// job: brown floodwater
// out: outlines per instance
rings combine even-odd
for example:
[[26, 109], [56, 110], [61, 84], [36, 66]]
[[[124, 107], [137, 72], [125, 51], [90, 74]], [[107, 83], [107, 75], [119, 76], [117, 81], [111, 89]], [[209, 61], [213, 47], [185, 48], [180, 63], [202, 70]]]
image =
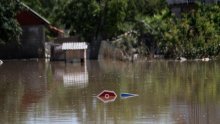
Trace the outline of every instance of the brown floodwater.
[[[34, 61], [12, 61], [6, 61], [0, 67], [0, 124], [73, 124], [77, 123], [84, 124], [134, 124], [208, 124], [216, 124], [220, 123], [220, 62], [216, 61], [204, 62], [190, 61], [186, 62], [168, 61], [158, 61], [131, 63], [112, 61], [89, 61], [84, 65], [77, 63], [72, 64], [70, 63], [66, 64], [63, 62], [48, 62], [44, 60]], [[114, 102], [104, 103], [96, 97], [102, 90], [110, 90], [115, 91], [118, 96]], [[120, 93], [134, 93], [139, 96], [125, 99], [120, 98]]]

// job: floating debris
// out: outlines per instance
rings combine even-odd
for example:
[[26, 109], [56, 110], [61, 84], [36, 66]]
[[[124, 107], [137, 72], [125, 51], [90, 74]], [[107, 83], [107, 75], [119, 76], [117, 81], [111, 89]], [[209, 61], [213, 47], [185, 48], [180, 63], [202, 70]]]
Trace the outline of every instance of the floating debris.
[[180, 60], [178, 61], [183, 62], [187, 60], [187, 58], [183, 57], [178, 57], [177, 60]]
[[2, 59], [1, 61], [0, 59], [0, 65], [4, 64], [3, 63]]
[[138, 94], [126, 93], [121, 93], [120, 95], [122, 99], [125, 99], [133, 97], [140, 96]]
[[210, 61], [210, 58], [203, 58], [202, 61]]

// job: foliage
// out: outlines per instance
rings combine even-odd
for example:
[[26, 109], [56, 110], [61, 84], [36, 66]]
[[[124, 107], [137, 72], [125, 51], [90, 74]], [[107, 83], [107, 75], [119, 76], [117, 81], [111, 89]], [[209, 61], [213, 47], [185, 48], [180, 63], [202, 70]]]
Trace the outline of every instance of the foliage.
[[207, 5], [198, 5], [198, 10], [193, 10], [189, 12], [184, 14], [180, 19], [174, 16], [166, 9], [157, 14], [152, 17], [147, 17], [142, 21], [141, 26], [139, 25], [137, 29], [140, 34], [149, 34], [153, 37], [152, 40], [156, 42], [157, 46], [161, 53], [167, 57], [172, 58], [183, 56], [189, 58], [198, 58], [214, 56], [218, 54], [220, 49], [219, 42], [220, 44], [219, 27], [219, 15], [220, 9], [218, 5], [213, 6]]
[[0, 3], [0, 44], [4, 44], [10, 42], [18, 42], [21, 34], [22, 33], [21, 30], [20, 26], [15, 18], [16, 16], [16, 14], [21, 7], [18, 1], [16, 0], [1, 0]]
[[41, 14], [54, 24], [59, 27], [64, 27], [68, 31], [70, 35], [74, 35], [81, 36], [81, 39], [90, 43], [91, 46], [94, 46], [90, 53], [93, 53], [89, 56], [92, 58], [97, 58], [98, 49], [102, 40], [111, 39], [131, 30], [135, 24], [136, 15], [142, 17], [147, 15], [151, 15], [159, 10], [164, 7], [166, 3], [165, 0], [156, 0], [152, 1], [140, 0], [84, 0], [46, 0], [48, 1], [42, 0], [37, 0], [33, 1], [27, 0], [21, 0], [24, 2], [36, 11]]
[[84, 36], [85, 37], [90, 37], [95, 34], [96, 30], [95, 28], [97, 21], [100, 10], [101, 9], [97, 2], [94, 0], [89, 1], [87, 0], [82, 0], [80, 1], [76, 0], [72, 0], [65, 6], [64, 10], [64, 14], [62, 18], [61, 19], [62, 23], [64, 23], [66, 28], [69, 29], [70, 29], [70, 34], [72, 35], [76, 34], [76, 33]]
[[[139, 53], [145, 54], [150, 51], [152, 45], [157, 49], [157, 53], [163, 54], [167, 57], [172, 58], [180, 57], [181, 56], [189, 58], [199, 58], [215, 56], [220, 52], [220, 14], [220, 6], [216, 4], [212, 4], [206, 5], [202, 4], [198, 4], [196, 9], [191, 10], [183, 14], [181, 18], [178, 18], [173, 15], [167, 7], [165, 0], [156, 0], [152, 1], [142, 0], [82, 0], [65, 0], [67, 1], [59, 0], [37, 0], [33, 1], [27, 0], [20, 0], [41, 14], [58, 27], [64, 27], [69, 31], [71, 35], [80, 35], [86, 42], [99, 41], [109, 39], [113, 39], [119, 35], [132, 30], [137, 32], [119, 38], [115, 41], [119, 41], [115, 45], [121, 48], [124, 52], [129, 53], [134, 49]], [[19, 7], [17, 0], [2, 0], [0, 6], [0, 24], [1, 28], [0, 33], [1, 34], [0, 41], [2, 43], [18, 40], [21, 33], [21, 30], [17, 22], [14, 18]], [[148, 49], [144, 47], [148, 45]], [[152, 42], [150, 45], [147, 43]]]
[[114, 36], [119, 33], [118, 27], [124, 19], [125, 17], [125, 9], [127, 5], [127, 0], [118, 1], [116, 0], [105, 0], [101, 1], [93, 0], [87, 1], [89, 0], [82, 0], [80, 1], [76, 0], [72, 0], [65, 6], [64, 10], [64, 14], [62, 18], [61, 19], [62, 21], [65, 25], [67, 29], [70, 29], [70, 34], [74, 35], [75, 34], [79, 34], [88, 41], [90, 41], [99, 37], [108, 38]]
[[146, 55], [147, 51], [146, 46], [141, 42], [139, 42], [138, 37], [138, 36], [137, 32], [131, 31], [130, 32], [126, 32], [126, 33], [120, 36], [115, 40], [112, 41], [113, 46], [114, 46], [120, 49], [126, 57], [130, 57], [134, 55], [135, 53], [141, 55]]
[[[135, 17], [138, 15], [149, 15], [153, 13], [155, 11], [160, 7], [161, 7], [164, 0], [157, 0], [153, 2], [142, 0], [137, 1], [133, 0], [79, 0], [81, 1], [75, 0], [70, 0], [68, 4], [65, 5], [64, 10], [64, 14], [62, 18], [61, 16], [62, 23], [64, 23], [66, 28], [69, 29], [71, 34], [79, 34], [88, 41], [90, 41], [98, 39], [107, 39], [118, 36], [119, 35], [132, 29], [135, 21]], [[154, 11], [150, 11], [150, 10], [154, 10]]]
[[[179, 33], [185, 33], [185, 38], [184, 36], [180, 37], [180, 40], [182, 40], [182, 47], [184, 48], [183, 55], [184, 55], [190, 58], [194, 58], [198, 57], [199, 58], [218, 55], [220, 47], [219, 45], [220, 43], [220, 38], [219, 33], [220, 35], [219, 25], [217, 25], [216, 21], [215, 23], [212, 17], [216, 17], [219, 16], [219, 13], [212, 13], [214, 12], [209, 11], [209, 7], [207, 6], [200, 6], [198, 10], [188, 14], [189, 15], [185, 15], [183, 19], [181, 20], [180, 25], [181, 32]], [[220, 8], [218, 8], [218, 11], [220, 12]]]

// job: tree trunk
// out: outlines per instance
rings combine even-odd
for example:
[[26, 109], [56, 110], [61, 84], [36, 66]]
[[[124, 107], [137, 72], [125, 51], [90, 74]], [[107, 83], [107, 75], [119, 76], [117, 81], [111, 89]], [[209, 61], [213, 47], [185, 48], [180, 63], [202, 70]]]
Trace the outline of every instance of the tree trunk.
[[107, 12], [107, 9], [108, 1], [105, 1], [103, 11], [100, 11], [99, 18], [99, 22], [97, 26], [95, 37], [93, 41], [91, 42], [90, 47], [90, 59], [94, 59], [96, 60], [98, 59], [99, 51], [101, 45], [102, 37], [103, 33], [102, 35], [103, 26], [105, 22], [105, 16]]

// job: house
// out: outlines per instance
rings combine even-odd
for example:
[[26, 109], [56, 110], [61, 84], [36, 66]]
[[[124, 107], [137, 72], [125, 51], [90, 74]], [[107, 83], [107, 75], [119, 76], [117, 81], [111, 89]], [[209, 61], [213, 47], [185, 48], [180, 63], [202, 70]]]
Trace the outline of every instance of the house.
[[73, 36], [75, 37], [67, 37], [59, 38], [55, 39], [53, 43], [49, 46], [51, 47], [50, 50], [51, 51], [50, 56], [50, 60], [53, 61], [65, 60], [67, 62], [73, 62], [79, 60], [82, 62], [85, 62], [87, 58], [88, 50], [88, 44], [86, 42], [82, 42], [80, 38], [77, 36]]
[[220, 0], [166, 0], [171, 9], [172, 12], [178, 17], [180, 17], [181, 13], [182, 12], [186, 12], [194, 8], [195, 8], [195, 3], [198, 2], [209, 4], [210, 3], [215, 3], [220, 2]]
[[57, 36], [63, 34], [63, 31], [57, 28], [52, 26], [48, 20], [47, 20], [39, 14], [23, 3], [22, 4], [24, 8], [24, 9], [18, 13], [17, 14], [16, 18], [20, 25], [22, 29], [22, 35], [20, 41], [20, 45], [13, 43], [9, 43], [5, 45], [0, 47], [0, 58], [3, 59], [11, 59], [36, 58], [41, 58], [45, 56], [45, 52], [44, 45], [46, 40], [45, 35], [45, 30], [46, 28], [53, 32], [57, 33]]

